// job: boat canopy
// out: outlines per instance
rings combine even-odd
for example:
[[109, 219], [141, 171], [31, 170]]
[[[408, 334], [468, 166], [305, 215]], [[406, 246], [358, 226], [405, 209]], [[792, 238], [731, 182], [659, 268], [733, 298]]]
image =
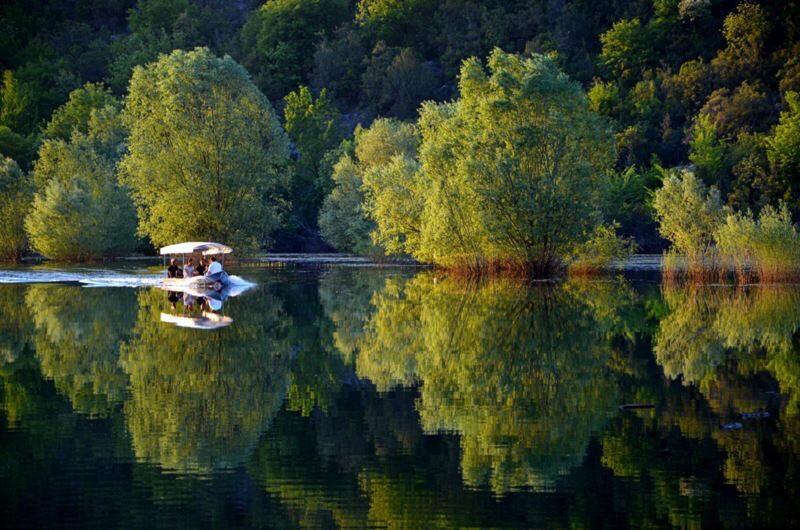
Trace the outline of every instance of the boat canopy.
[[228, 254], [233, 252], [232, 248], [220, 243], [212, 242], [186, 242], [169, 245], [161, 248], [160, 255], [183, 254], [191, 254], [200, 252], [204, 255], [211, 255]]

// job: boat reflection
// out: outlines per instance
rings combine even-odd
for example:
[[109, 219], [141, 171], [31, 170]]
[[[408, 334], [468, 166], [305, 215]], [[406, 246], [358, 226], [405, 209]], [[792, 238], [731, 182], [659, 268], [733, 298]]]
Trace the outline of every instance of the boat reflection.
[[203, 311], [199, 316], [177, 315], [162, 312], [160, 315], [161, 322], [173, 324], [178, 327], [184, 328], [195, 329], [213, 330], [228, 326], [233, 323], [233, 319], [227, 316], [218, 314], [213, 312]]
[[223, 302], [231, 297], [236, 297], [251, 288], [254, 284], [246, 283], [230, 283], [219, 289], [203, 284], [162, 287], [160, 288], [167, 291], [167, 298], [172, 312], [160, 312], [160, 322], [172, 324], [178, 327], [192, 329], [213, 330], [228, 326], [234, 322], [232, 318], [220, 313], [223, 308]]

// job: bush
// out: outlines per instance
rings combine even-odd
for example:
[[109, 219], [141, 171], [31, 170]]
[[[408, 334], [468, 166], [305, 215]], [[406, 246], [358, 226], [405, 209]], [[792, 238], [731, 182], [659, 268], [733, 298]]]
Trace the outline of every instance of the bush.
[[685, 258], [689, 271], [701, 272], [707, 268], [714, 251], [714, 232], [724, 220], [725, 212], [718, 190], [714, 187], [708, 188], [690, 171], [684, 171], [679, 174], [673, 172], [664, 181], [663, 186], [654, 193], [653, 205], [660, 234], [672, 244], [674, 251]]
[[585, 242], [577, 246], [570, 257], [568, 266], [570, 274], [591, 274], [610, 269], [614, 262], [621, 262], [629, 258], [636, 250], [636, 246], [633, 240], [621, 238], [616, 233], [617, 225], [599, 225], [595, 230], [592, 236]]
[[36, 191], [31, 212], [24, 223], [33, 248], [48, 258], [71, 260], [85, 260], [123, 254], [133, 249], [135, 245], [136, 216], [132, 201], [126, 189], [117, 182], [117, 163], [125, 145], [125, 135], [116, 106], [108, 105], [101, 109], [90, 109], [85, 120], [86, 134], [81, 133], [77, 126], [73, 129], [70, 140], [48, 139], [42, 145], [33, 172], [33, 179]]
[[[135, 241], [132, 236], [135, 225], [135, 218], [129, 199], [113, 179], [95, 182], [77, 175], [65, 181], [52, 180], [35, 196], [32, 210], [25, 223], [28, 234], [35, 249], [48, 258], [73, 261], [83, 261], [111, 255], [119, 255], [133, 248]], [[124, 206], [127, 201], [128, 209]]]
[[[391, 119], [378, 119], [368, 129], [358, 127], [355, 132], [355, 139], [352, 154], [345, 146], [333, 171], [334, 188], [324, 202], [320, 214], [319, 223], [323, 239], [341, 251], [372, 255], [384, 253], [372, 240], [383, 242], [382, 238], [372, 232], [376, 229], [375, 212], [383, 212], [386, 205], [382, 192], [390, 193], [390, 189], [384, 187], [396, 173], [388, 170], [396, 157], [413, 162], [419, 141], [417, 129], [414, 125]], [[381, 217], [381, 222], [393, 222], [386, 218]], [[396, 248], [397, 253], [403, 253], [402, 249]], [[391, 235], [400, 237], [399, 233]]]
[[362, 210], [364, 199], [361, 174], [357, 164], [350, 155], [345, 155], [335, 164], [333, 174], [334, 188], [324, 201], [318, 220], [322, 237], [339, 251], [361, 254], [380, 254], [380, 250], [371, 243], [370, 234], [375, 224], [368, 219]]

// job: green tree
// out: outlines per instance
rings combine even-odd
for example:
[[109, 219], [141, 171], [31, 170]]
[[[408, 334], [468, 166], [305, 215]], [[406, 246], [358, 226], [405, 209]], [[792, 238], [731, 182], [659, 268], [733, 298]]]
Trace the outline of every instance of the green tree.
[[639, 75], [643, 67], [647, 65], [650, 58], [651, 50], [649, 49], [650, 41], [647, 28], [643, 28], [638, 18], [628, 20], [624, 19], [618, 21], [608, 30], [601, 35], [602, 50], [598, 58], [600, 62], [609, 68], [613, 75], [618, 76], [624, 80], [630, 80]]
[[324, 88], [315, 99], [308, 87], [302, 86], [285, 97], [284, 115], [286, 132], [294, 144], [298, 154], [293, 176], [291, 200], [295, 215], [295, 220], [301, 227], [312, 228], [316, 225], [320, 207], [324, 198], [332, 188], [331, 175], [326, 172], [324, 154], [339, 145], [341, 137], [338, 127], [339, 112]]
[[[408, 242], [403, 250], [420, 260], [450, 267], [481, 268], [489, 266], [521, 267], [537, 274], [551, 274], [574, 245], [587, 237], [600, 220], [599, 191], [614, 158], [613, 138], [606, 122], [588, 108], [588, 101], [580, 86], [559, 70], [552, 59], [538, 54], [527, 60], [495, 49], [488, 61], [488, 73], [476, 59], [464, 61], [459, 87], [461, 99], [444, 105], [426, 104], [421, 111], [420, 128], [422, 135], [419, 176], [409, 184], [405, 202], [394, 201], [394, 208], [384, 210], [386, 218], [377, 220], [379, 227], [410, 227], [402, 234], [376, 234], [377, 241], [385, 237]], [[370, 189], [374, 201], [381, 202], [381, 193], [394, 193], [396, 188]], [[419, 221], [406, 217], [410, 212], [419, 213]]]
[[84, 134], [88, 133], [88, 128], [92, 111], [96, 109], [103, 109], [108, 106], [119, 109], [119, 101], [113, 96], [109, 90], [99, 83], [88, 83], [81, 88], [75, 90], [70, 93], [68, 101], [54, 112], [44, 130], [44, 137], [50, 139], [61, 139], [68, 142], [74, 130]]
[[4, 157], [0, 161], [0, 259], [19, 259], [27, 248], [27, 239], [24, 226], [25, 217], [30, 209], [33, 192], [33, 187], [29, 177], [22, 172], [14, 160]]
[[358, 0], [355, 20], [367, 30], [375, 40], [384, 40], [391, 45], [404, 44], [412, 45], [417, 43], [413, 41], [424, 35], [426, 21], [430, 20], [436, 7], [436, 2], [429, 0]]
[[780, 119], [771, 136], [767, 138], [767, 156], [774, 174], [779, 180], [781, 187], [785, 190], [782, 198], [787, 201], [791, 201], [794, 207], [798, 207], [798, 195], [800, 188], [796, 183], [800, 172], [800, 92], [790, 92], [786, 94], [787, 109], [780, 114]]
[[29, 132], [33, 122], [34, 115], [32, 105], [31, 96], [26, 88], [20, 84], [12, 70], [4, 70], [2, 77], [2, 84], [0, 87], [0, 125], [5, 126], [13, 130], [21, 132]]
[[247, 250], [257, 249], [267, 241], [268, 234], [279, 225], [286, 203], [283, 197], [288, 187], [288, 140], [270, 104], [250, 80], [246, 71], [229, 57], [218, 58], [204, 47], [189, 52], [178, 50], [145, 67], [136, 67], [122, 113], [130, 130], [128, 152], [121, 163], [122, 181], [130, 187], [139, 215], [139, 233], [146, 236], [157, 246], [184, 240], [221, 240]]
[[711, 117], [721, 137], [732, 138], [743, 133], [751, 133], [763, 131], [772, 123], [773, 107], [766, 92], [758, 85], [745, 82], [732, 91], [726, 88], [719, 89], [713, 92], [704, 105], [700, 112]]
[[26, 84], [21, 84], [12, 70], [4, 70], [2, 77], [2, 84], [0, 84], [0, 156], [5, 156], [14, 159], [25, 169], [29, 169], [31, 163], [35, 158], [35, 153], [38, 143], [38, 136], [34, 128], [36, 115], [31, 88]]
[[117, 181], [117, 163], [124, 147], [125, 136], [116, 110], [110, 105], [101, 110], [92, 111], [88, 126], [88, 135], [75, 131], [68, 142], [60, 139], [46, 140], [42, 145], [33, 173], [36, 191], [31, 212], [24, 223], [33, 248], [47, 257], [70, 260], [85, 260], [129, 252], [135, 245], [136, 214], [127, 190]]
[[207, 46], [216, 51], [234, 50], [241, 13], [241, 6], [228, 2], [196, 2], [189, 0], [138, 0], [133, 8], [128, 11], [128, 25], [129, 33], [112, 41], [109, 47], [113, 59], [110, 65], [109, 85], [118, 93], [124, 93], [135, 66], [146, 64], [157, 59], [160, 53], [168, 54], [175, 49], [191, 49], [197, 46]]
[[379, 250], [371, 243], [370, 234], [375, 225], [367, 217], [366, 213], [363, 209], [364, 195], [362, 188], [363, 182], [361, 172], [357, 164], [350, 155], [345, 155], [335, 163], [332, 175], [333, 189], [323, 202], [318, 221], [322, 237], [339, 251], [361, 254], [378, 254]]
[[402, 119], [409, 119], [414, 117], [420, 102], [427, 100], [439, 100], [441, 83], [433, 66], [422, 60], [413, 48], [389, 48], [381, 41], [374, 48], [362, 78], [362, 88], [364, 97], [379, 115], [386, 115]]
[[348, 16], [348, 6], [346, 0], [268, 0], [250, 15], [241, 32], [242, 49], [244, 54], [243, 63], [253, 75], [257, 84], [272, 101], [281, 98], [299, 84], [308, 82], [313, 65], [313, 48], [320, 36], [330, 36], [334, 28]]
[[[334, 167], [333, 176], [334, 186], [330, 195], [326, 198], [320, 213], [319, 222], [323, 237], [338, 249], [361, 254], [377, 254], [381, 251], [374, 245], [371, 237], [375, 224], [370, 216], [370, 211], [375, 205], [375, 201], [387, 202], [376, 193], [382, 182], [383, 168], [397, 156], [412, 160], [416, 154], [419, 138], [416, 126], [391, 119], [377, 119], [369, 128], [358, 127], [355, 132], [354, 153], [343, 153]], [[364, 185], [365, 178], [372, 187], [368, 195]]]
[[728, 178], [727, 145], [719, 139], [717, 127], [711, 117], [706, 114], [699, 114], [691, 129], [691, 133], [689, 159], [696, 167], [697, 176], [704, 182], [722, 188], [726, 187]]
[[311, 85], [318, 91], [328, 89], [337, 100], [350, 106], [355, 106], [361, 103], [361, 87], [366, 51], [364, 39], [360, 32], [351, 26], [342, 26], [336, 30], [331, 38], [324, 38], [318, 43], [313, 56], [314, 66], [310, 81]]
[[739, 4], [734, 12], [730, 13], [723, 22], [723, 34], [728, 45], [718, 53], [711, 63], [716, 72], [728, 83], [735, 84], [746, 79], [757, 78], [764, 73], [766, 65], [765, 56], [765, 48], [769, 34], [771, 23], [762, 6], [746, 1]]

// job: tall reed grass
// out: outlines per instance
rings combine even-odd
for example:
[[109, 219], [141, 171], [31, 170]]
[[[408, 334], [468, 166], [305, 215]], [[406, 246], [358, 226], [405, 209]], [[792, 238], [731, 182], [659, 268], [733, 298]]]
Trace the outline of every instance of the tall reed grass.
[[777, 208], [765, 206], [757, 217], [750, 212], [729, 214], [714, 234], [720, 267], [734, 275], [739, 281], [744, 283], [756, 280], [763, 282], [773, 282], [792, 281], [800, 279], [800, 234], [793, 223], [788, 208], [784, 203]]

